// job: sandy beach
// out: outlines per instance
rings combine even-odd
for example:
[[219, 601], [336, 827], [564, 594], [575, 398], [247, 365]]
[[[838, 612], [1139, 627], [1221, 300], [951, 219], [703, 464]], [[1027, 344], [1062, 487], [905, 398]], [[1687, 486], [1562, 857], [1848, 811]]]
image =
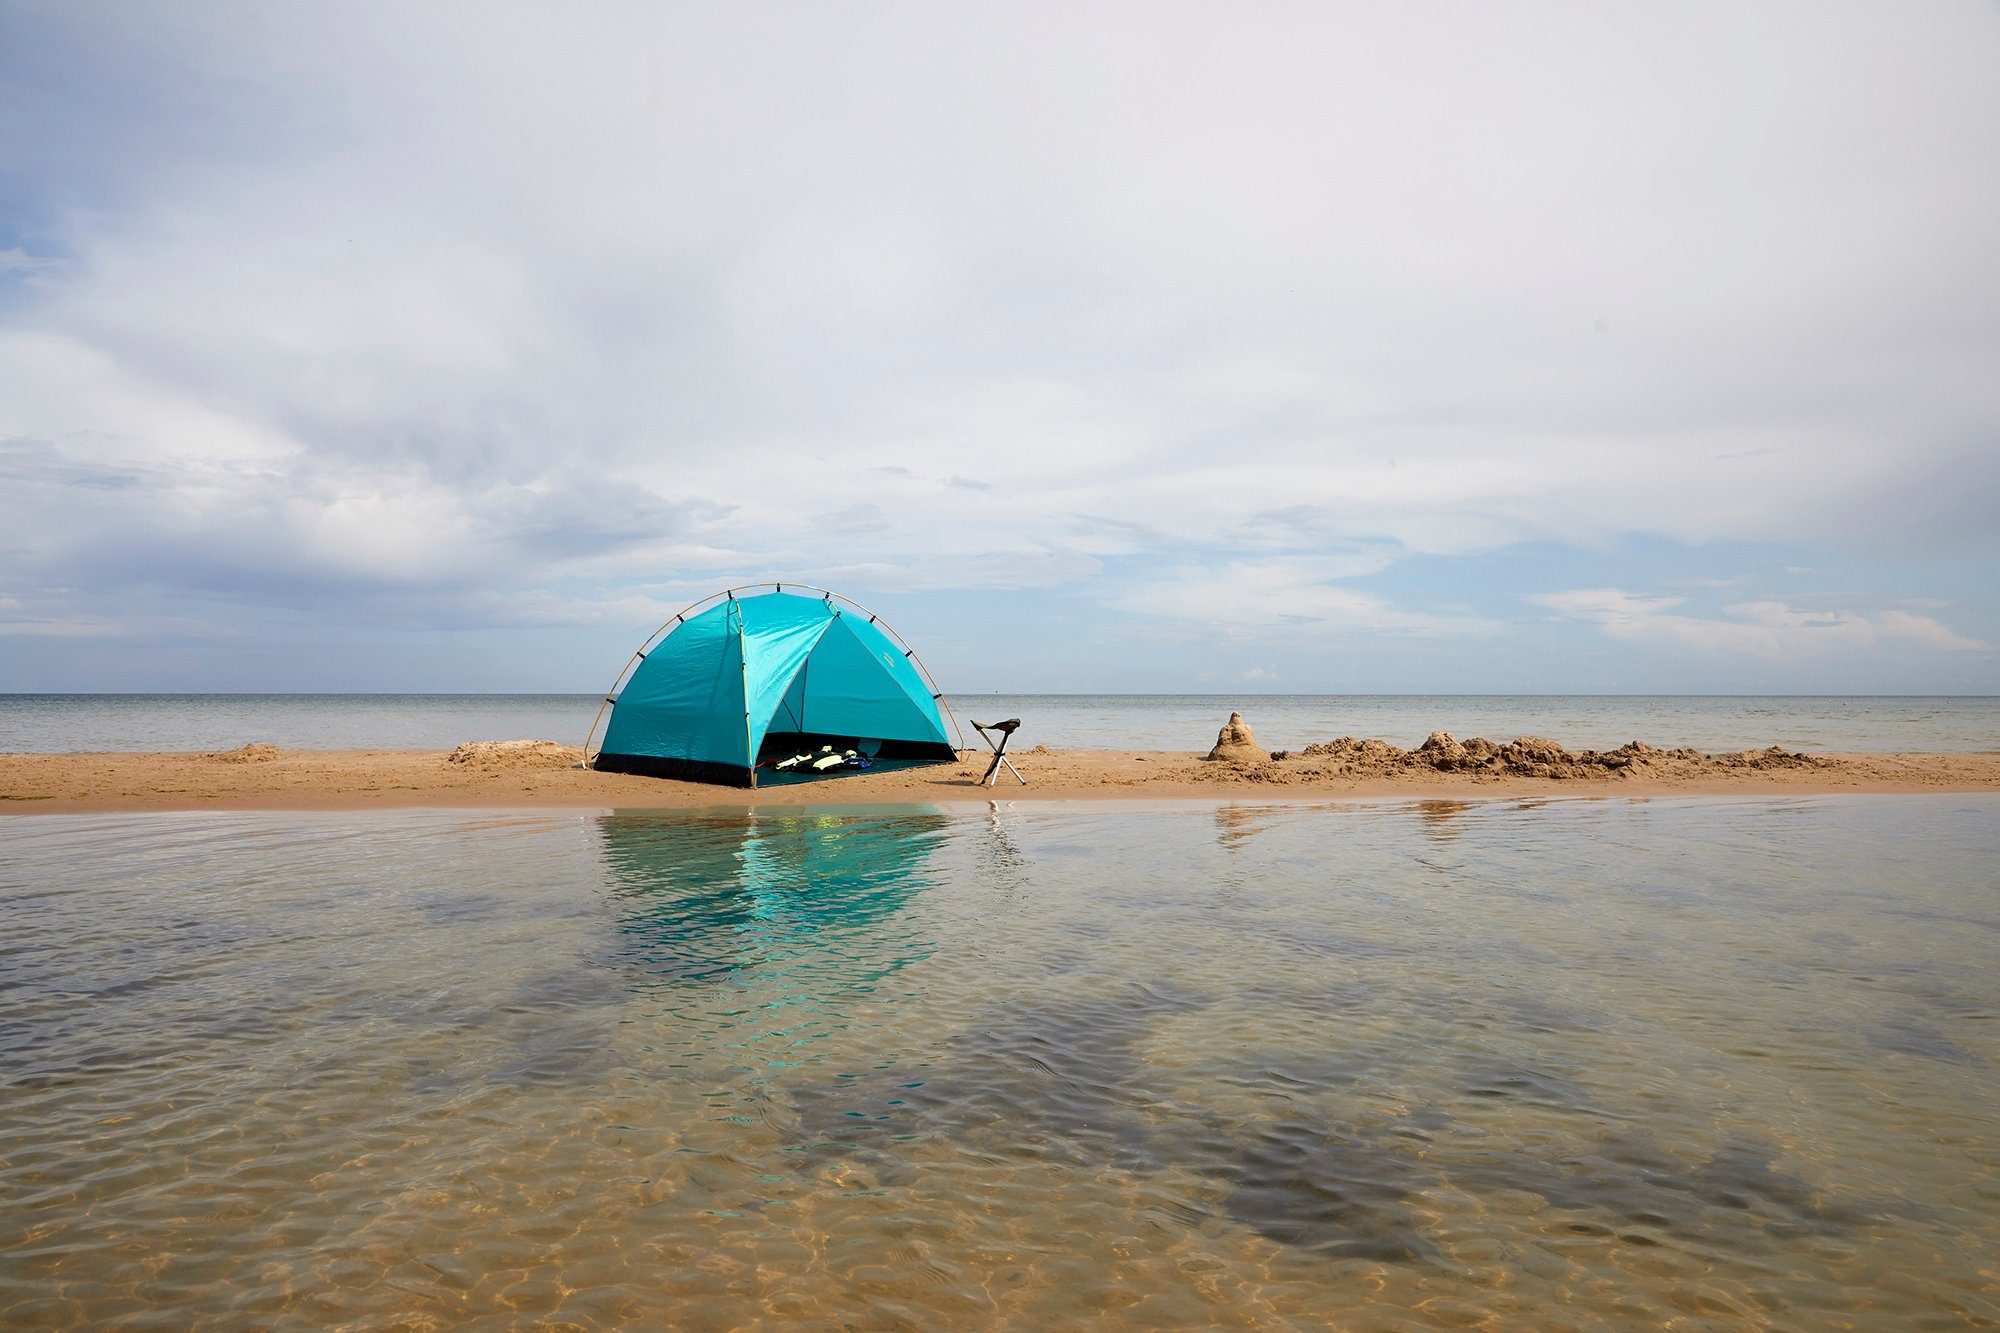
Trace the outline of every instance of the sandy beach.
[[0, 754], [0, 813], [32, 813], [226, 809], [499, 808], [679, 808], [1027, 800], [1226, 798], [1471, 798], [1961, 792], [2000, 790], [2000, 753], [1807, 755], [1776, 750], [1715, 754], [1627, 747], [1603, 754], [1570, 752], [1548, 742], [1512, 742], [1479, 763], [1479, 743], [1401, 750], [1384, 742], [1342, 740], [1274, 760], [1210, 761], [1190, 751], [1029, 750], [1014, 756], [1029, 785], [1002, 774], [999, 786], [982, 787], [985, 752], [969, 752], [960, 762], [889, 772], [858, 772], [812, 782], [755, 790], [578, 769], [576, 751], [553, 744], [468, 745], [457, 750], [305, 750], [256, 745], [219, 753]]

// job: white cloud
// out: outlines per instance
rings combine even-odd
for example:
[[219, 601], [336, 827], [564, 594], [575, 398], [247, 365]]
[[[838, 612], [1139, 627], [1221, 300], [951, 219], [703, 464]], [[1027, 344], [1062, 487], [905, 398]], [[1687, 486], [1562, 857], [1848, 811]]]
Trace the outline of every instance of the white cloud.
[[1802, 610], [1778, 601], [1745, 602], [1723, 608], [1724, 619], [1679, 612], [1686, 598], [1638, 594], [1613, 588], [1571, 590], [1531, 596], [1526, 599], [1565, 618], [1592, 623], [1614, 640], [1644, 646], [1676, 646], [1704, 654], [1807, 659], [1829, 654], [1886, 648], [1920, 648], [1943, 652], [1992, 652], [1993, 645], [1959, 634], [1934, 618], [1894, 609], [1871, 615], [1846, 610]]
[[38, 257], [27, 254], [22, 247], [15, 246], [5, 250], [0, 250], [0, 274], [13, 273], [33, 274], [56, 266], [59, 261], [48, 257]]
[[1106, 596], [1111, 607], [1155, 622], [1177, 626], [1182, 633], [1219, 641], [1262, 640], [1275, 631], [1290, 639], [1355, 631], [1421, 635], [1490, 633], [1497, 626], [1472, 615], [1430, 614], [1399, 609], [1383, 598], [1338, 582], [1380, 570], [1388, 561], [1380, 556], [1359, 554], [1342, 557], [1286, 558], [1229, 561], [1215, 565], [1182, 564], [1149, 571]]

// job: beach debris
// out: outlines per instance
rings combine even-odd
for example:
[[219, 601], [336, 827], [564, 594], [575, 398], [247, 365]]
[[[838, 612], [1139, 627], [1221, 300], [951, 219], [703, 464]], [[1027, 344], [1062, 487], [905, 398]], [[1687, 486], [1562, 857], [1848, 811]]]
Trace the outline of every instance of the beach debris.
[[458, 746], [445, 757], [448, 764], [488, 769], [537, 768], [564, 768], [576, 766], [583, 757], [579, 749], [549, 740], [524, 740], [466, 742]]
[[1207, 760], [1233, 763], [1262, 763], [1270, 761], [1270, 754], [1260, 747], [1250, 726], [1244, 721], [1241, 712], [1232, 712], [1228, 721], [1220, 730], [1215, 744], [1206, 757]]
[[247, 743], [237, 749], [209, 754], [206, 758], [227, 763], [241, 763], [264, 762], [280, 758], [282, 752], [278, 747], [265, 743]]

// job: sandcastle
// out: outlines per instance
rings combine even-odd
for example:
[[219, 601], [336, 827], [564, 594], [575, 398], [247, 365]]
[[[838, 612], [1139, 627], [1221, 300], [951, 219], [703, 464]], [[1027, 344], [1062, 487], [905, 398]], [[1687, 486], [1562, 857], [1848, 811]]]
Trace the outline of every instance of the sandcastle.
[[1229, 720], [1220, 730], [1216, 743], [1205, 758], [1210, 761], [1241, 763], [1266, 763], [1271, 757], [1259, 744], [1250, 726], [1244, 721], [1240, 712], [1232, 712]]

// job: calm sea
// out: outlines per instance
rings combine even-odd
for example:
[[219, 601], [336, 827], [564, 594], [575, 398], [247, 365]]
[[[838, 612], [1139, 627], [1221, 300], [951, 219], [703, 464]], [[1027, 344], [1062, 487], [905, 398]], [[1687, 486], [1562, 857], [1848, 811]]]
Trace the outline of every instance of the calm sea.
[[[1022, 718], [1017, 744], [1121, 749], [1206, 749], [1232, 709], [1241, 709], [1267, 747], [1294, 748], [1344, 735], [1376, 737], [1413, 747], [1434, 729], [1505, 740], [1524, 735], [1546, 736], [1575, 748], [1609, 748], [1637, 738], [1657, 745], [1729, 750], [1770, 746], [1834, 752], [1955, 752], [2000, 750], [2000, 697], [1489, 696], [993, 695], [952, 698], [959, 721]], [[300, 748], [449, 748], [469, 739], [547, 738], [580, 745], [601, 699], [585, 695], [51, 695], [0, 695], [0, 751], [211, 750], [261, 742]]]
[[655, 814], [203, 814], [9, 818], [0, 855], [0, 1326], [351, 1326], [545, 1323], [567, 1326], [1139, 1326], [1944, 1328], [1994, 1325], [2000, 1229], [2000, 798], [1930, 796], [1371, 805], [1111, 805]]

